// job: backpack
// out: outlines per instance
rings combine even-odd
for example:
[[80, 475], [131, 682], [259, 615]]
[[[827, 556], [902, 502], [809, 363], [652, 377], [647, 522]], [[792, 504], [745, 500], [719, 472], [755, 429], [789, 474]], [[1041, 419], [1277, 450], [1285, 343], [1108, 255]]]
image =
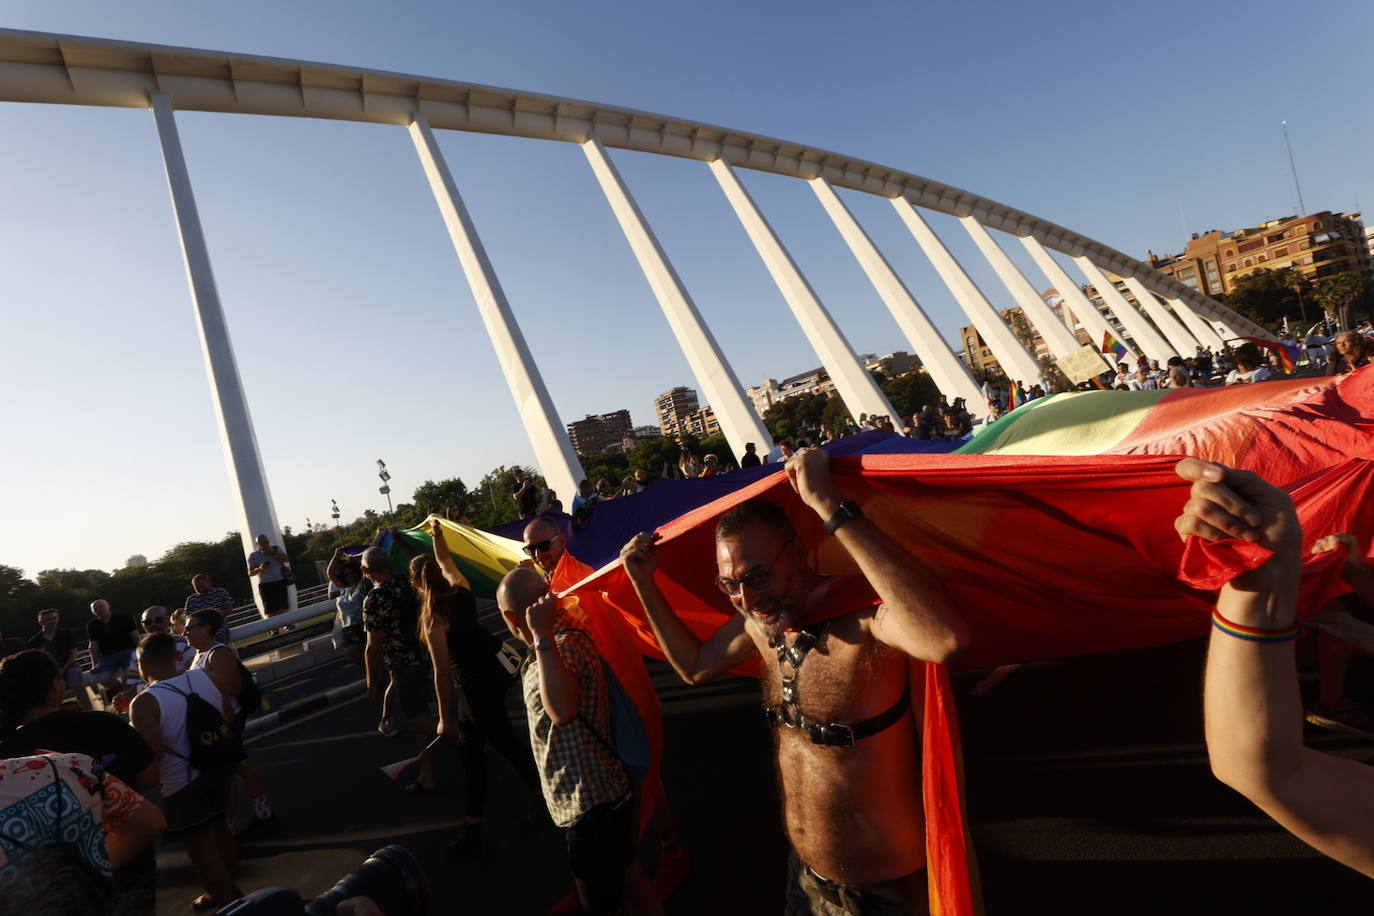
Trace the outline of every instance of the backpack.
[[185, 731], [190, 751], [188, 756], [184, 756], [168, 748], [166, 752], [187, 761], [198, 770], [211, 771], [228, 769], [247, 757], [243, 746], [218, 709], [193, 690], [188, 694], [168, 684], [153, 684], [152, 690], [163, 687], [183, 697], [185, 701]]
[[[619, 759], [633, 781], [640, 782], [647, 778], [652, 762], [652, 753], [646, 728], [643, 719], [633, 701], [605, 659], [599, 657], [606, 686], [611, 728], [611, 741], [602, 735], [594, 723], [582, 716], [580, 712], [578, 716], [602, 745]], [[574, 631], [581, 632], [590, 639], [590, 635], [579, 629]]]
[[237, 699], [239, 703], [242, 716], [246, 717], [259, 710], [264, 705], [261, 690], [252, 672], [235, 655], [235, 663], [238, 667], [241, 679], [241, 689]]

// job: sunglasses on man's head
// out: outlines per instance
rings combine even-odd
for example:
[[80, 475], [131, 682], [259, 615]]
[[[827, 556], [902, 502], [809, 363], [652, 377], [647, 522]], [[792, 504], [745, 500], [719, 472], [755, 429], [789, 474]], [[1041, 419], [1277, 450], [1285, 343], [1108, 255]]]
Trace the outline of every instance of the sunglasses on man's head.
[[523, 550], [528, 556], [532, 557], [539, 553], [543, 553], [548, 551], [552, 548], [553, 541], [563, 536], [560, 534], [548, 539], [523, 546]]

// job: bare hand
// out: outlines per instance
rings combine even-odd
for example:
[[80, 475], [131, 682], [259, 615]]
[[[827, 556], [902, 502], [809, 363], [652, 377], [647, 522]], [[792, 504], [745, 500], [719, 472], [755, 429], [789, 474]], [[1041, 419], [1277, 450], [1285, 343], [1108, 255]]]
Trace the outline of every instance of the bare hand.
[[546, 637], [552, 637], [554, 621], [557, 610], [557, 599], [551, 592], [543, 595], [526, 609], [526, 623], [533, 635], [538, 639]]
[[1184, 458], [1174, 469], [1181, 478], [1192, 482], [1190, 498], [1175, 522], [1176, 530], [1182, 538], [1192, 535], [1211, 542], [1233, 538], [1258, 544], [1278, 553], [1290, 554], [1295, 558], [1301, 540], [1302, 532], [1291, 497], [1256, 474], [1193, 458]]
[[1334, 533], [1322, 537], [1312, 546], [1311, 553], [1315, 554], [1339, 549], [1343, 547], [1346, 549], [1345, 564], [1346, 568], [1357, 568], [1364, 565], [1364, 560], [1360, 553], [1358, 543], [1354, 536], [1344, 533]]
[[430, 519], [430, 532], [432, 538], [443, 537], [443, 525], [439, 519]]
[[620, 555], [624, 568], [632, 581], [643, 581], [651, 578], [656, 565], [657, 558], [655, 546], [661, 536], [657, 533], [640, 532], [622, 548]]
[[829, 454], [822, 449], [816, 448], [806, 448], [797, 452], [786, 461], [785, 468], [790, 483], [806, 505], [814, 510], [828, 515], [840, 498], [831, 479]]
[[458, 721], [440, 717], [436, 731], [438, 735], [450, 740], [455, 741], [459, 739], [461, 734], [460, 727]]

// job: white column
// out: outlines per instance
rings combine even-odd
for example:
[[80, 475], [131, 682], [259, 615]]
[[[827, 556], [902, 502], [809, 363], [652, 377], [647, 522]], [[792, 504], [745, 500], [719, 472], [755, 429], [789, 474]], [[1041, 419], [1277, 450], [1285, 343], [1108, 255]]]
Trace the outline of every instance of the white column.
[[[170, 100], [164, 93], [148, 94], [158, 133], [175, 217], [218, 423], [226, 464], [237, 495], [238, 523], [245, 559], [255, 548], [256, 535], [265, 533], [273, 544], [283, 544], [218, 292]], [[295, 606], [295, 586], [288, 589], [291, 608]], [[261, 600], [255, 588], [253, 597], [264, 617]]]
[[1039, 333], [1056, 359], [1067, 357], [1081, 349], [1082, 345], [1064, 323], [1060, 321], [1023, 274], [991, 236], [984, 226], [971, 216], [960, 217], [961, 223], [1020, 307], [1031, 324]]
[[939, 390], [951, 401], [963, 397], [969, 406], [984, 404], [981, 387], [954, 353], [917, 301], [828, 182], [820, 176], [808, 181], [846, 243], [860, 264]]
[[896, 424], [899, 418], [885, 395], [859, 360], [850, 345], [728, 163], [721, 159], [710, 161], [710, 167], [728, 200], [811, 345], [834, 383], [841, 398], [857, 422], [861, 414], [890, 416]]
[[765, 452], [771, 447], [772, 437], [744, 393], [737, 378], [614, 165], [598, 140], [592, 137], [581, 144], [594, 173], [667, 320], [706, 400], [712, 407], [732, 450], [738, 459], [746, 455], [744, 444], [752, 442]]
[[1173, 354], [1173, 349], [1139, 310], [1120, 293], [1097, 265], [1084, 256], [1074, 256], [1074, 261], [1097, 290], [1099, 295], [1120, 321], [1127, 334], [1131, 336], [1148, 359], [1160, 361], [1161, 365]]
[[[1027, 235], [1019, 237], [1022, 243], [1056, 291], [1064, 298], [1066, 310], [1083, 325], [1095, 350], [1101, 351], [1105, 336], [1108, 332], [1127, 349], [1126, 359], [1134, 360], [1138, 355], [1123, 338], [1124, 336], [1113, 329], [1103, 313], [1088, 299], [1079, 286], [1035, 237]], [[1115, 357], [1109, 357], [1108, 362], [1114, 361]]]
[[1134, 277], [1126, 277], [1124, 280], [1128, 288], [1144, 308], [1156, 326], [1164, 335], [1173, 348], [1176, 354], [1184, 357], [1193, 355], [1198, 345], [1198, 341], [1179, 319], [1172, 314], [1157, 297], [1152, 294], [1141, 281]]
[[992, 351], [1009, 381], [1023, 381], [1027, 388], [1039, 382], [1042, 370], [1034, 356], [1026, 350], [1019, 340], [912, 204], [903, 197], [891, 198], [892, 204], [967, 316]]
[[557, 491], [566, 505], [577, 493], [583, 470], [537, 368], [495, 272], [425, 117], [417, 113], [408, 127], [411, 136], [513, 398], [542, 473], [550, 487]]
[[1185, 324], [1202, 345], [1217, 348], [1221, 347], [1223, 343], [1221, 336], [1209, 322], [1195, 311], [1191, 305], [1176, 297], [1172, 297], [1167, 300], [1174, 312]]

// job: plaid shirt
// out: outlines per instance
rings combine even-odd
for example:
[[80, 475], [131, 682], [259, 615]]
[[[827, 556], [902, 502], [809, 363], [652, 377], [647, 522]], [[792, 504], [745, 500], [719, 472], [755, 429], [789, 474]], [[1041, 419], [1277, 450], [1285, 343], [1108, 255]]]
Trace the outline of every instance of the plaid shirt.
[[630, 784], [624, 765], [586, 723], [591, 722], [605, 741], [613, 742], [608, 696], [601, 660], [594, 643], [584, 630], [563, 629], [556, 632], [554, 639], [564, 663], [581, 688], [582, 697], [578, 720], [561, 726], [552, 722], [543, 706], [536, 652], [530, 652], [522, 666], [521, 675], [532, 748], [548, 810], [555, 824], [566, 828], [596, 805], [616, 800], [629, 791]]
[[417, 632], [418, 614], [417, 600], [413, 589], [405, 579], [394, 576], [385, 582], [374, 586], [364, 599], [362, 613], [364, 630], [380, 632], [386, 637], [382, 652], [384, 666], [391, 672], [416, 664], [429, 664], [429, 655], [419, 645]]

